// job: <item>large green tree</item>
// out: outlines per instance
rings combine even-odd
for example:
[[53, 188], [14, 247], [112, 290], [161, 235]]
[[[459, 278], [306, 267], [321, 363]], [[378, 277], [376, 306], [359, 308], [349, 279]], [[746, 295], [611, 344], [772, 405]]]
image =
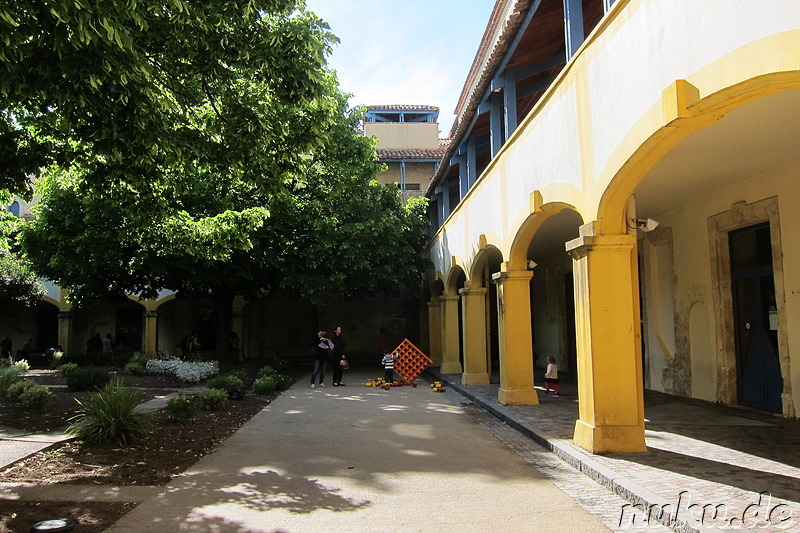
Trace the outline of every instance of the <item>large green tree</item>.
[[73, 289], [72, 298], [78, 302], [129, 293], [147, 297], [164, 288], [192, 296], [212, 296], [218, 316], [218, 350], [226, 351], [232, 301], [235, 295], [287, 294], [318, 303], [335, 294], [351, 298], [393, 290], [417, 282], [423, 263], [420, 253], [424, 238], [424, 199], [403, 203], [397, 186], [383, 187], [373, 179], [382, 166], [375, 162], [374, 141], [358, 132], [361, 111], [348, 109], [346, 96], [339, 92], [333, 74], [326, 79], [326, 98], [310, 107], [321, 106], [327, 114], [328, 129], [303, 156], [295, 172], [284, 173], [281, 187], [264, 188], [242, 176], [210, 172], [183, 174], [184, 188], [152, 187], [133, 198], [115, 195], [115, 188], [100, 192], [85, 185], [87, 178], [79, 172], [49, 174], [39, 187], [43, 195], [35, 221], [26, 227], [22, 241], [40, 273]]
[[[0, 189], [17, 194], [29, 192], [31, 177], [50, 167], [79, 168], [86, 186], [101, 189], [125, 187], [133, 195], [157, 182], [181, 188], [186, 166], [235, 175], [268, 188], [294, 169], [301, 154], [316, 142], [319, 132], [326, 130], [325, 112], [313, 117], [297, 117], [295, 103], [317, 99], [322, 91], [325, 57], [335, 39], [324, 23], [293, 0], [257, 0], [222, 2], [215, 0], [13, 0], [0, 2]], [[303, 128], [288, 127], [299, 118]]]

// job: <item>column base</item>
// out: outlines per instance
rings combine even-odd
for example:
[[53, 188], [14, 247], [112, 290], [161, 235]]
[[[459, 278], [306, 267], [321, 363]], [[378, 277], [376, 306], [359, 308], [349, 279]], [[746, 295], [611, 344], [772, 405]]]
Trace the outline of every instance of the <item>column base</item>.
[[490, 380], [488, 373], [464, 373], [462, 376], [462, 385], [488, 385]]
[[462, 374], [462, 367], [459, 361], [452, 362], [442, 362], [440, 369], [441, 374]]
[[592, 426], [580, 420], [576, 420], [573, 442], [592, 453], [621, 452], [642, 452], [647, 451], [643, 426], [616, 426], [600, 427]]
[[527, 389], [513, 390], [505, 389], [501, 387], [498, 393], [498, 402], [503, 405], [538, 405], [539, 403], [537, 393], [535, 389]]

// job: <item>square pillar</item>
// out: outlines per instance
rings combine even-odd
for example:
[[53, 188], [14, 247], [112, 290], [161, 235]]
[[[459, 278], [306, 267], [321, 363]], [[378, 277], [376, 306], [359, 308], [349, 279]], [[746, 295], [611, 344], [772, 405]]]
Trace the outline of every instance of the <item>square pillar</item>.
[[70, 311], [59, 311], [57, 315], [58, 321], [58, 345], [60, 345], [65, 353], [70, 353], [71, 349], [70, 343], [71, 337], [72, 316]]
[[462, 337], [464, 369], [461, 382], [466, 385], [485, 385], [489, 383], [489, 376], [487, 364], [486, 325], [486, 296], [489, 289], [482, 287], [476, 288], [465, 288], [460, 290], [462, 305], [462, 314], [464, 323]]
[[500, 370], [500, 389], [498, 393], [498, 402], [504, 405], [538, 405], [538, 396], [534, 388], [530, 302], [530, 281], [533, 276], [532, 272], [525, 270], [500, 272], [493, 274], [493, 280], [498, 286], [498, 323]]
[[145, 353], [147, 358], [153, 358], [156, 354], [158, 350], [157, 343], [157, 321], [158, 313], [154, 310], [147, 310], [145, 313]]
[[635, 235], [618, 235], [604, 236], [584, 235], [566, 244], [574, 265], [579, 415], [574, 434], [574, 443], [594, 453], [621, 451], [645, 451], [640, 318], [636, 239]]
[[462, 371], [460, 360], [459, 339], [459, 325], [458, 314], [459, 296], [440, 296], [441, 305], [442, 327], [442, 361], [440, 367], [440, 371], [444, 374], [460, 374]]
[[441, 307], [438, 297], [432, 297], [428, 304], [429, 340], [429, 356], [433, 362], [433, 366], [441, 366], [442, 358], [441, 341], [442, 337], [441, 322]]

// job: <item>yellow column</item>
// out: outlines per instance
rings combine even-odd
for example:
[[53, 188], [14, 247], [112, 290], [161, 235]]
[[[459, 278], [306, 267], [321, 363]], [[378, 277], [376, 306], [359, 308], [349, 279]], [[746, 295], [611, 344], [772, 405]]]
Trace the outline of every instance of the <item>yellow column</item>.
[[71, 312], [66, 310], [58, 311], [58, 343], [62, 348], [64, 353], [69, 354], [71, 350], [70, 342], [71, 340]]
[[507, 271], [495, 273], [493, 279], [498, 287], [498, 321], [500, 372], [500, 388], [497, 401], [505, 405], [529, 405], [538, 404], [538, 397], [534, 387], [530, 303], [530, 281], [534, 275], [531, 271]]
[[441, 347], [442, 343], [441, 316], [441, 309], [438, 295], [434, 296], [428, 303], [429, 339], [429, 351], [428, 355], [433, 362], [433, 366], [440, 366], [442, 361], [442, 354]]
[[487, 367], [486, 332], [486, 296], [488, 289], [483, 287], [471, 288], [467, 287], [459, 291], [462, 301], [462, 314], [464, 322], [463, 332], [464, 370], [462, 377], [462, 383], [466, 385], [485, 385], [489, 383], [489, 375]]
[[575, 286], [576, 330], [577, 335], [579, 418], [575, 426], [574, 443], [594, 453], [621, 451], [645, 451], [640, 319], [636, 239], [635, 235], [618, 235], [602, 236], [584, 235], [566, 244], [573, 258]]
[[157, 320], [158, 314], [156, 310], [152, 309], [146, 309], [145, 314], [145, 353], [146, 357], [151, 358], [155, 356], [158, 350], [157, 341]]
[[442, 359], [440, 370], [443, 374], [460, 374], [462, 370], [461, 364], [459, 358], [460, 353], [459, 344], [459, 327], [458, 314], [459, 296], [440, 296], [441, 305], [442, 327]]

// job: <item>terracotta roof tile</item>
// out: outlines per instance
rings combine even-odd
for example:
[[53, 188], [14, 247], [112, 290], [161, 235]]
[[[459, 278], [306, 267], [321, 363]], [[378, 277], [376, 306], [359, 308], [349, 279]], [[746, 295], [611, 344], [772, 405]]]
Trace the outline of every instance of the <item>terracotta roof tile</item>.
[[439, 111], [438, 107], [426, 105], [415, 105], [395, 104], [390, 105], [370, 105], [366, 106], [368, 111], [380, 110], [385, 111]]
[[433, 159], [440, 160], [443, 156], [446, 150], [444, 149], [377, 149], [376, 152], [379, 159]]

